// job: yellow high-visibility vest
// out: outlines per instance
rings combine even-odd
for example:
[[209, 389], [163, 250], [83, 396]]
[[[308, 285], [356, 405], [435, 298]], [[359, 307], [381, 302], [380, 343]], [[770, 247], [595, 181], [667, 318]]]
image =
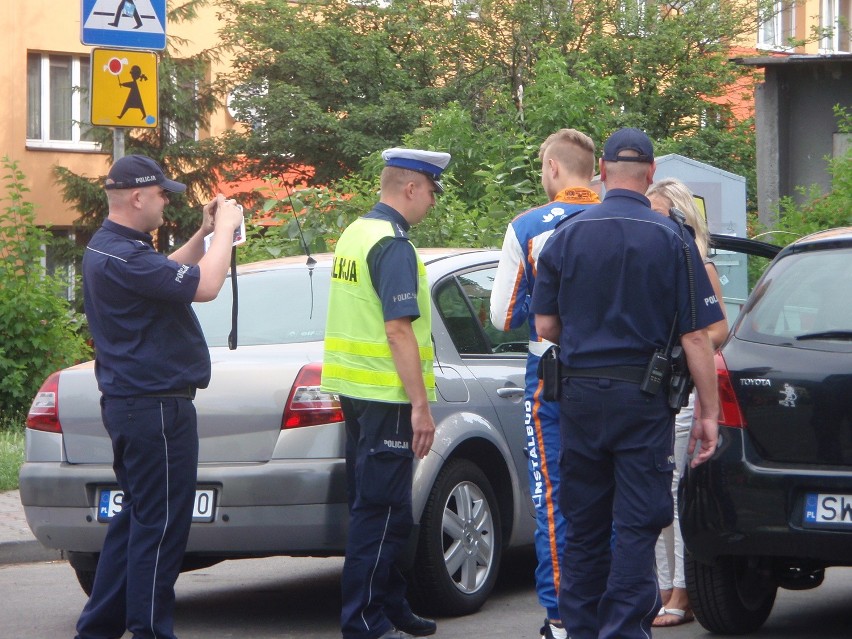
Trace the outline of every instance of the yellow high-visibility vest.
[[[386, 335], [384, 317], [381, 302], [372, 282], [366, 257], [374, 245], [384, 238], [397, 236], [394, 227], [388, 220], [359, 218], [346, 229], [337, 243], [333, 265], [325, 337], [325, 347], [321, 387], [323, 391], [361, 399], [399, 403], [410, 402], [394, 363]], [[431, 338], [431, 311], [429, 289], [425, 266], [417, 255], [418, 291], [417, 299], [420, 317], [411, 323], [419, 347], [421, 367], [429, 401], [436, 400], [433, 364], [434, 354]]]

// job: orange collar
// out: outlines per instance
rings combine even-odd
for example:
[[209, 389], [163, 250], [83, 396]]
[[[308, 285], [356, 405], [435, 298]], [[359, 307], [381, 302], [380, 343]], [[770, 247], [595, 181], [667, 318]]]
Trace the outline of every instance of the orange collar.
[[595, 204], [600, 202], [598, 195], [590, 189], [585, 187], [569, 187], [557, 193], [554, 201], [576, 204]]

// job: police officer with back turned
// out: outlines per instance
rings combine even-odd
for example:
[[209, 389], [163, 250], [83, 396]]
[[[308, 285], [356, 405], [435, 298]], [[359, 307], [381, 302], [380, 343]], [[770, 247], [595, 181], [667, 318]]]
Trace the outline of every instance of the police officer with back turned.
[[326, 329], [322, 390], [339, 394], [346, 425], [346, 463], [350, 518], [343, 574], [341, 623], [343, 639], [394, 639], [435, 634], [436, 622], [414, 615], [405, 597], [405, 581], [397, 565], [413, 528], [412, 501], [413, 457], [424, 458], [433, 444], [435, 427], [428, 402], [436, 400], [431, 335], [431, 305], [425, 268], [408, 237], [409, 227], [423, 220], [442, 189], [439, 179], [450, 160], [450, 154], [409, 149], [394, 148], [384, 151], [380, 201], [369, 212], [351, 224], [340, 237], [335, 250]]
[[560, 505], [568, 526], [559, 596], [559, 611], [571, 639], [646, 639], [661, 604], [654, 574], [656, 538], [673, 517], [671, 487], [673, 467], [674, 413], [669, 407], [664, 367], [656, 355], [665, 351], [671, 335], [679, 337], [698, 393], [701, 417], [693, 426], [688, 449], [694, 466], [708, 460], [716, 448], [718, 404], [713, 353], [706, 328], [723, 317], [691, 235], [670, 219], [652, 211], [644, 192], [653, 180], [655, 167], [651, 140], [638, 129], [620, 129], [606, 141], [599, 169], [606, 189], [604, 201], [571, 218], [558, 228], [540, 254], [531, 308], [539, 335], [561, 345], [562, 376], [560, 419], [562, 439]]

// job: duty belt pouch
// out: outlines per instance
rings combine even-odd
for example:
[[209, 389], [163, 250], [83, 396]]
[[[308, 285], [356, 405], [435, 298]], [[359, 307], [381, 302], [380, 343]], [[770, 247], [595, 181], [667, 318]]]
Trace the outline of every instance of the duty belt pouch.
[[543, 383], [543, 387], [541, 397], [544, 401], [559, 401], [561, 392], [561, 368], [559, 356], [559, 346], [553, 345], [544, 352], [540, 359], [537, 370], [537, 376]]
[[669, 389], [669, 407], [677, 414], [684, 407], [688, 405], [690, 394], [694, 386], [687, 363], [686, 356], [680, 343], [672, 349], [672, 370]]

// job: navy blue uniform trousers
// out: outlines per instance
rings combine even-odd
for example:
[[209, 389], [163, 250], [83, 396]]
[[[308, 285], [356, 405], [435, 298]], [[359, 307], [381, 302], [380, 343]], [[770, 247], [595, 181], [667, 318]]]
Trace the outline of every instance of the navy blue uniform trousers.
[[344, 565], [341, 580], [342, 599], [341, 628], [344, 639], [375, 639], [392, 628], [395, 620], [405, 620], [412, 611], [405, 598], [406, 583], [398, 564], [413, 528], [412, 509], [412, 476], [413, 466], [411, 412], [411, 405], [359, 400], [340, 396], [346, 424], [346, 462], [350, 520]]
[[651, 396], [640, 392], [638, 384], [595, 378], [569, 378], [563, 382], [560, 417], [563, 445], [560, 461], [560, 505], [567, 524], [567, 535], [559, 597], [561, 617], [571, 639], [646, 639], [651, 636], [650, 626], [661, 604], [655, 576], [655, 545], [660, 531], [673, 520], [673, 500], [670, 492], [674, 466], [673, 447], [674, 435], [673, 416], [664, 393]]
[[78, 621], [76, 639], [113, 639], [124, 635], [125, 629], [131, 631], [133, 639], [173, 639], [174, 586], [180, 571], [191, 524], [197, 475], [198, 445], [196, 411], [190, 398], [105, 398], [101, 400], [103, 422], [112, 441], [116, 479], [123, 492], [122, 509], [110, 522], [98, 564], [92, 593]]

